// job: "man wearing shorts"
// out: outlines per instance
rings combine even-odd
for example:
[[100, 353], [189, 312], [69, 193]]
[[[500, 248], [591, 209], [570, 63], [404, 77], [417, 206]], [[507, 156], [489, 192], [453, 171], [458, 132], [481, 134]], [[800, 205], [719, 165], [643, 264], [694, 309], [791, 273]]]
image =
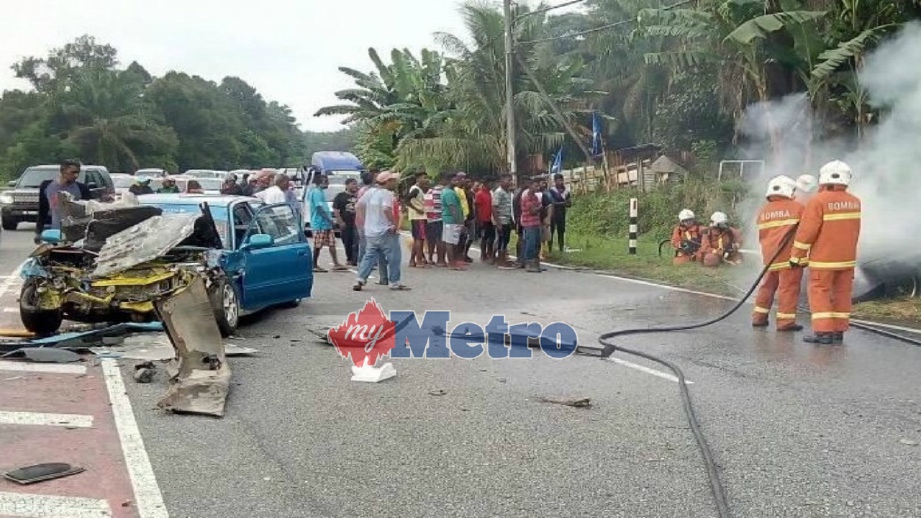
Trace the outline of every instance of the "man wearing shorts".
[[463, 176], [455, 175], [452, 182], [454, 188], [447, 188], [443, 189], [441, 198], [442, 204], [443, 237], [446, 247], [448, 262], [455, 270], [465, 270], [464, 251], [459, 245], [464, 224], [464, 216], [460, 198], [455, 189], [462, 185], [465, 180]]
[[319, 258], [321, 250], [324, 246], [328, 247], [334, 264], [334, 270], [340, 271], [347, 270], [346, 266], [340, 264], [337, 257], [335, 234], [333, 228], [333, 217], [329, 210], [324, 192], [328, 186], [328, 178], [322, 174], [315, 174], [314, 179], [314, 186], [310, 188], [307, 194], [307, 199], [311, 213], [311, 228], [313, 236], [314, 251], [313, 256], [314, 272], [328, 272], [319, 266]]
[[415, 183], [409, 190], [404, 201], [405, 201], [411, 225], [411, 231], [413, 239], [413, 246], [409, 264], [410, 267], [427, 267], [427, 262], [424, 253], [424, 248], [426, 240], [427, 218], [425, 210], [425, 193], [428, 188], [428, 178], [425, 172], [417, 174]]
[[[426, 192], [424, 200], [427, 220], [426, 231], [427, 258], [429, 264], [434, 264], [441, 267], [447, 266], [445, 252], [445, 243], [443, 239], [442, 204], [440, 199], [444, 188], [450, 183], [450, 177], [448, 173], [441, 173], [436, 184]], [[437, 263], [436, 260], [436, 249], [437, 251]]]

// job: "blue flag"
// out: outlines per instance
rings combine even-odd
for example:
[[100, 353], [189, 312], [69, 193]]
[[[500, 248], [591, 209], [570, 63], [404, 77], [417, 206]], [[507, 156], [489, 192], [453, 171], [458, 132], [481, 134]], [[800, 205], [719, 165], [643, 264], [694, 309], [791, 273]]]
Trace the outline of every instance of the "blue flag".
[[556, 154], [553, 155], [552, 160], [550, 171], [551, 174], [557, 173], [561, 171], [562, 167], [562, 159], [563, 147], [561, 146]]
[[600, 119], [597, 112], [594, 111], [592, 121], [592, 155], [596, 157], [603, 155], [602, 136], [602, 127]]

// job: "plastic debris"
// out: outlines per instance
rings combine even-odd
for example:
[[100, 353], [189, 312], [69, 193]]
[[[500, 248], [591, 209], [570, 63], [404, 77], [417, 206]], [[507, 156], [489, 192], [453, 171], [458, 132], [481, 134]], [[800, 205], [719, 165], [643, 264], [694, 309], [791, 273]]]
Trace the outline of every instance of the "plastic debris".
[[352, 366], [353, 375], [350, 381], [377, 383], [395, 377], [396, 373], [395, 369], [391, 363], [387, 363], [379, 367], [375, 367], [368, 364], [368, 360], [366, 357], [364, 363], [361, 367]]

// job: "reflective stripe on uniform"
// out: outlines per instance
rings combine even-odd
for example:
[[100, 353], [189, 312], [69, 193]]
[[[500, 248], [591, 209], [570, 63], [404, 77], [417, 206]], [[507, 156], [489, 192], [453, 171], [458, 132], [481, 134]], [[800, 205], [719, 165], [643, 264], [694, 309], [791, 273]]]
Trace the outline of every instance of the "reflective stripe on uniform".
[[754, 310], [755, 313], [768, 314], [770, 313], [770, 309], [757, 306], [756, 307], [755, 305]]
[[793, 247], [803, 250], [809, 250], [811, 247], [811, 245], [799, 242], [794, 240]]
[[850, 313], [840, 312], [821, 312], [819, 313], [812, 313], [812, 320], [829, 319], [850, 319]]
[[796, 318], [796, 314], [778, 313], [776, 315], [777, 320], [778, 319], [794, 319]]
[[777, 228], [777, 227], [790, 226], [798, 224], [800, 220], [798, 219], [788, 219], [782, 220], [772, 221], [764, 223], [759, 224], [757, 228], [760, 230], [762, 229]]
[[850, 212], [852, 213], [847, 213], [825, 214], [823, 217], [823, 221], [837, 221], [844, 220], [861, 219], [861, 212]]
[[810, 267], [814, 269], [841, 269], [854, 268], [856, 265], [856, 261], [831, 262], [827, 262], [811, 261], [809, 264]]
[[785, 262], [774, 263], [770, 265], [769, 270], [770, 271], [777, 271], [787, 269], [791, 268], [790, 267], [789, 261], [785, 261]]

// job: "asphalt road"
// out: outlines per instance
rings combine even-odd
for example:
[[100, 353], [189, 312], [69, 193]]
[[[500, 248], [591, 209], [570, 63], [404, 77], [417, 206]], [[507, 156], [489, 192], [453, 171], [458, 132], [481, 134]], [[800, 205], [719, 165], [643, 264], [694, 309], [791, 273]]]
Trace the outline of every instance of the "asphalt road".
[[[485, 322], [500, 313], [510, 322], [571, 323], [583, 343], [592, 343], [606, 330], [706, 320], [732, 306], [727, 301], [591, 274], [551, 269], [541, 275], [476, 266], [467, 272], [407, 269], [403, 279], [414, 291], [393, 293], [374, 284], [359, 294], [349, 289], [354, 277], [351, 273], [317, 274], [313, 298], [298, 308], [266, 312], [241, 329], [238, 343], [259, 349], [258, 357], [231, 359], [234, 383], [224, 419], [169, 415], [154, 408], [165, 389], [164, 376], [145, 386], [126, 379], [126, 386], [169, 516], [176, 518], [373, 517], [716, 517], [699, 452], [681, 409], [677, 383], [658, 365], [620, 354], [611, 362], [583, 356], [554, 361], [537, 352], [531, 360], [394, 359], [398, 377], [376, 385], [351, 382], [350, 364], [312, 333], [339, 323], [372, 296], [387, 310], [451, 309], [453, 322]], [[793, 336], [750, 328], [746, 309], [721, 324], [700, 331], [630, 337], [623, 344], [657, 354], [683, 367], [705, 433], [719, 465], [734, 517], [921, 517], [921, 384], [921, 349], [854, 330], [843, 346], [812, 346]], [[0, 236], [0, 274], [14, 269], [30, 249], [30, 232], [18, 231]], [[592, 408], [574, 408], [537, 401], [542, 396], [591, 398]]]

